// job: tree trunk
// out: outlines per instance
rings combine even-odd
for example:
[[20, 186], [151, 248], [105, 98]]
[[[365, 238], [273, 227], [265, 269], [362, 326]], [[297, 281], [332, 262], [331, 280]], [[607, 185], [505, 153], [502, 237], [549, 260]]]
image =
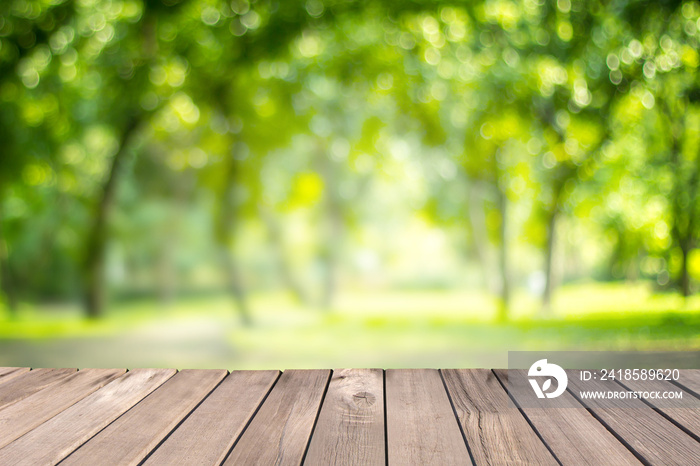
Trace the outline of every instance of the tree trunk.
[[469, 220], [477, 256], [482, 270], [483, 278], [483, 284], [488, 291], [494, 293], [498, 291], [493, 282], [491, 268], [489, 258], [489, 246], [483, 202], [481, 198], [481, 184], [475, 180], [470, 186], [469, 205]]
[[167, 232], [163, 232], [163, 237], [161, 243], [158, 248], [155, 270], [157, 292], [161, 306], [170, 306], [175, 300], [177, 288], [177, 279], [175, 271], [175, 266], [173, 258], [177, 242], [172, 233]]
[[691, 239], [689, 235], [681, 240], [681, 246], [682, 258], [680, 280], [680, 284], [681, 292], [684, 298], [691, 295], [691, 281], [689, 271], [689, 255], [692, 250], [691, 243]]
[[310, 301], [307, 293], [302, 285], [295, 276], [292, 266], [286, 253], [282, 228], [275, 216], [262, 206], [259, 206], [258, 210], [267, 228], [271, 245], [277, 256], [280, 275], [284, 283], [298, 302], [303, 305], [308, 305]]
[[235, 189], [238, 176], [237, 161], [231, 156], [228, 160], [228, 165], [223, 187], [221, 191], [215, 229], [219, 252], [227, 282], [227, 288], [234, 300], [236, 308], [242, 323], [247, 326], [252, 324], [247, 298], [238, 267], [230, 247], [230, 243], [234, 235], [236, 224], [237, 209], [235, 195]]
[[694, 248], [694, 241], [696, 237], [696, 206], [698, 202], [700, 185], [700, 150], [698, 152], [689, 183], [690, 203], [690, 208], [688, 212], [687, 228], [680, 242], [682, 253], [682, 267], [680, 280], [681, 290], [684, 297], [688, 297], [692, 294], [691, 281], [689, 270], [689, 257]]
[[327, 235], [320, 256], [324, 268], [324, 272], [321, 288], [320, 304], [323, 309], [331, 310], [337, 287], [338, 257], [344, 231], [344, 204], [337, 192], [338, 180], [336, 165], [330, 158], [325, 147], [320, 142], [317, 148], [319, 160], [319, 170], [323, 177], [324, 182], [325, 208], [327, 223]]
[[682, 258], [680, 275], [677, 282], [681, 292], [684, 297], [690, 296], [692, 292], [691, 285], [691, 279], [689, 271], [689, 257], [694, 247], [694, 240], [696, 236], [696, 221], [695, 217], [696, 205], [698, 198], [698, 190], [700, 175], [700, 156], [688, 184], [685, 188], [686, 192], [690, 195], [690, 208], [682, 204], [681, 199], [683, 187], [681, 181], [682, 174], [681, 173], [680, 162], [677, 162], [676, 175], [676, 193], [674, 199], [674, 224], [672, 229], [672, 233], [676, 238], [679, 246], [681, 250]]
[[501, 281], [500, 295], [498, 315], [498, 320], [505, 321], [508, 319], [510, 303], [509, 262], [508, 248], [507, 211], [507, 199], [506, 194], [503, 189], [498, 188], [498, 206], [501, 218], [500, 226], [499, 230], [500, 242], [499, 269]]
[[628, 283], [632, 284], [636, 283], [639, 279], [640, 268], [640, 264], [642, 257], [642, 253], [641, 249], [637, 246], [635, 253], [628, 262], [626, 269], [626, 279]]
[[109, 172], [96, 208], [93, 225], [87, 237], [84, 264], [85, 310], [87, 318], [99, 318], [104, 312], [106, 295], [105, 272], [105, 260], [108, 231], [107, 227], [109, 214], [113, 206], [116, 193], [116, 189], [124, 159], [126, 158], [129, 141], [140, 123], [140, 117], [132, 117], [123, 130], [121, 136], [119, 150], [113, 157]]
[[2, 215], [0, 215], [0, 286], [7, 302], [7, 308], [11, 317], [15, 317], [17, 310], [17, 296], [12, 269], [10, 262], [10, 249], [3, 235], [2, 222]]
[[556, 237], [556, 230], [558, 214], [558, 207], [555, 205], [550, 212], [547, 225], [547, 239], [545, 253], [545, 285], [542, 300], [542, 314], [546, 316], [551, 314], [551, 298], [555, 284], [554, 269], [554, 252]]
[[[681, 153], [682, 149], [681, 139], [685, 131], [687, 115], [685, 113], [688, 103], [684, 100], [677, 100], [681, 105], [680, 118], [674, 118], [674, 112], [667, 99], [659, 99], [659, 105], [664, 111], [668, 120], [668, 132], [671, 138], [671, 145], [669, 155], [670, 163], [673, 168], [674, 184], [672, 196], [672, 224], [671, 233], [681, 250], [682, 256], [681, 271], [676, 283], [685, 298], [691, 294], [691, 281], [688, 266], [689, 256], [692, 249], [692, 243], [695, 236], [695, 205], [698, 198], [698, 189], [700, 178], [700, 154], [696, 155], [696, 162], [687, 185], [683, 181], [687, 173], [687, 168], [683, 166]], [[681, 201], [681, 197], [686, 194], [690, 194], [690, 210]]]
[[242, 324], [249, 327], [252, 323], [252, 320], [248, 305], [247, 295], [243, 286], [238, 267], [234, 258], [227, 245], [220, 245], [220, 253], [227, 278], [227, 284], [228, 290], [233, 298]]

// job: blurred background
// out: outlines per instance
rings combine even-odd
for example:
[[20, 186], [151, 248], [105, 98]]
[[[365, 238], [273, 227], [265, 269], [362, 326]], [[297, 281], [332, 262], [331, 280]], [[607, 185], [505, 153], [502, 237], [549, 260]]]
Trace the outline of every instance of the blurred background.
[[0, 365], [269, 368], [342, 367], [506, 367], [508, 350], [700, 350], [700, 250], [700, 73], [700, 4], [696, 1], [489, 0], [472, 2], [385, 0], [2, 0], [0, 16]]

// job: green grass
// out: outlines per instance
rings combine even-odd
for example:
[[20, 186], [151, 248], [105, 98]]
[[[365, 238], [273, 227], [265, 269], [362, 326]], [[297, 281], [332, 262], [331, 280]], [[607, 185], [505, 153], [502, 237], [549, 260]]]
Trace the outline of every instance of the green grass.
[[646, 285], [586, 284], [561, 288], [554, 302], [555, 312], [547, 319], [537, 318], [537, 300], [524, 294], [516, 296], [511, 320], [505, 323], [495, 323], [496, 300], [480, 293], [435, 291], [405, 292], [346, 293], [338, 297], [336, 308], [330, 312], [300, 307], [283, 294], [253, 296], [254, 326], [242, 327], [227, 297], [223, 296], [180, 301], [166, 308], [149, 301], [115, 305], [104, 319], [95, 322], [82, 319], [78, 308], [30, 307], [22, 309], [18, 318], [0, 320], [0, 365], [63, 366], [155, 366], [249, 368], [334, 367], [506, 367], [508, 350], [700, 350], [700, 301], [696, 298], [685, 301], [673, 294], [654, 295]]

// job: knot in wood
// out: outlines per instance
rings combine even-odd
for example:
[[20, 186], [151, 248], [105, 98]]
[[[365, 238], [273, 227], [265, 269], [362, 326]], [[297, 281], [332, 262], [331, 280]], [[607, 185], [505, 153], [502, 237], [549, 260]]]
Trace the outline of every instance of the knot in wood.
[[356, 405], [363, 405], [372, 406], [376, 401], [376, 396], [368, 392], [363, 391], [357, 393], [353, 395], [353, 399]]

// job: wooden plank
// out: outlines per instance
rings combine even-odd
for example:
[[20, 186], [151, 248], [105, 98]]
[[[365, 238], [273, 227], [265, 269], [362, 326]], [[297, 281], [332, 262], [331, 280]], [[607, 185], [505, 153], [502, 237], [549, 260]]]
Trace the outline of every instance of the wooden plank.
[[65, 410], [0, 450], [0, 464], [26, 465], [45, 464], [56, 464], [120, 416], [176, 373], [175, 369], [135, 369], [113, 381]]
[[204, 401], [165, 441], [144, 463], [152, 465], [221, 464], [247, 424], [253, 416], [279, 376], [280, 371], [233, 371]]
[[221, 382], [228, 372], [224, 370], [184, 370], [179, 372], [139, 403], [67, 457], [61, 464], [138, 464]]
[[[559, 461], [564, 465], [594, 464], [639, 465], [640, 461], [601, 424], [570, 393], [565, 392], [557, 398], [557, 406], [566, 405], [558, 408], [546, 407], [547, 400], [541, 401], [534, 396], [534, 392], [530, 391], [532, 398], [528, 399], [529, 404], [519, 403], [526, 417]], [[504, 387], [508, 387], [508, 377], [527, 377], [527, 371], [498, 369], [493, 371], [501, 381]], [[531, 407], [537, 403], [541, 407]], [[516, 394], [515, 400], [519, 401]]]
[[72, 369], [37, 369], [24, 373], [19, 376], [8, 381], [0, 386], [0, 410], [27, 397], [77, 372], [77, 369]]
[[17, 376], [29, 371], [31, 369], [27, 367], [0, 367], [0, 384], [12, 379]]
[[516, 463], [557, 465], [557, 462], [517, 408], [510, 401], [508, 395], [492, 372], [488, 369], [454, 370], [442, 370], [443, 377], [472, 455], [476, 464]]
[[303, 459], [330, 375], [330, 370], [287, 370], [280, 377], [270, 394], [233, 449], [225, 464], [230, 465], [252, 464], [299, 465]]
[[385, 374], [387, 438], [387, 454], [389, 464], [416, 465], [446, 465], [471, 464], [469, 453], [439, 372], [433, 369], [419, 370], [387, 370]]
[[700, 397], [700, 369], [685, 369], [680, 371], [681, 375], [679, 380], [673, 383], [690, 392], [699, 399]]
[[[652, 380], [640, 381], [629, 380], [622, 381], [618, 380], [617, 382], [631, 390], [643, 392], [645, 391], [654, 392], [680, 392], [684, 399], [672, 400], [663, 400], [647, 399], [646, 402], [652, 406], [663, 416], [679, 427], [696, 440], [700, 442], [700, 406], [700, 400], [694, 398], [692, 394], [678, 386], [667, 381], [659, 380]], [[680, 406], [676, 408], [671, 406], [674, 402]]]
[[126, 369], [85, 369], [62, 379], [51, 385], [48, 389], [39, 391], [18, 402], [4, 408], [0, 413], [0, 447], [3, 447], [35, 428], [124, 373]]
[[306, 465], [385, 465], [384, 404], [383, 370], [379, 369], [343, 369], [334, 371], [305, 460]]
[[699, 457], [698, 443], [684, 432], [640, 400], [636, 399], [596, 400], [594, 402], [581, 398], [580, 391], [601, 391], [606, 392], [611, 390], [611, 385], [599, 380], [590, 380], [582, 383], [578, 376], [570, 375], [567, 389], [581, 402], [588, 407], [595, 417], [617, 436], [627, 447], [635, 452], [648, 463], [662, 465], [697, 464]]

